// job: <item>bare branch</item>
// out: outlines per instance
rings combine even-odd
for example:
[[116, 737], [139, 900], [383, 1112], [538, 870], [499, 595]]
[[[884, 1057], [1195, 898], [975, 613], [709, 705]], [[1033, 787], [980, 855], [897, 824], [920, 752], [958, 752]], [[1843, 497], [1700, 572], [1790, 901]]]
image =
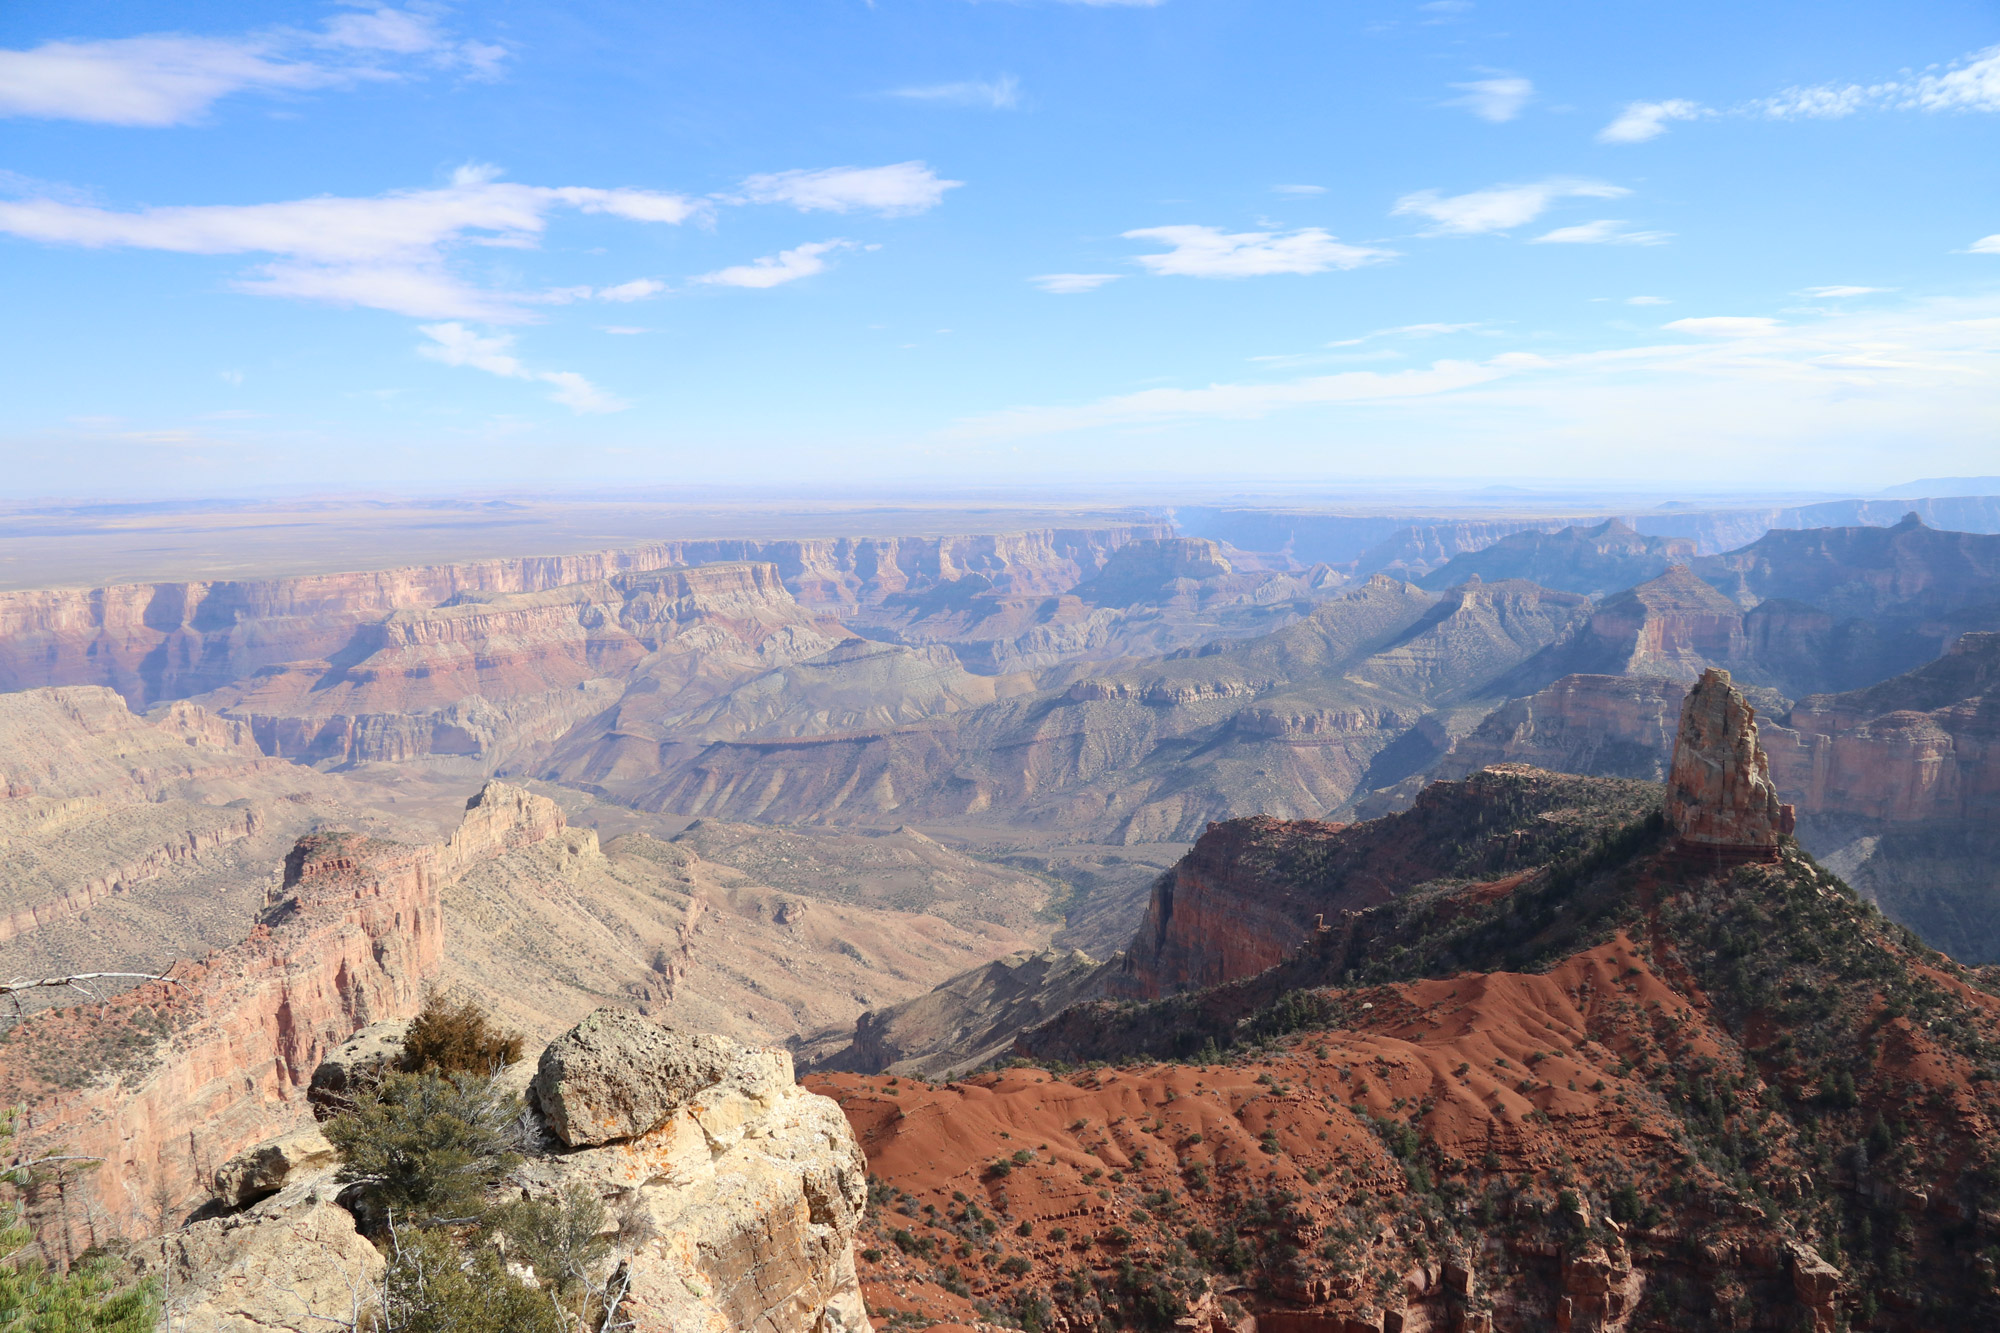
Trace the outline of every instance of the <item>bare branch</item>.
[[119, 972], [95, 972], [40, 979], [18, 979], [0, 984], [0, 995], [10, 995], [18, 992], [44, 987], [67, 987], [77, 989], [87, 995], [91, 994], [77, 983], [82, 981], [106, 978], [119, 978], [164, 981], [177, 985], [185, 984], [178, 979], [166, 974], [150, 974]]

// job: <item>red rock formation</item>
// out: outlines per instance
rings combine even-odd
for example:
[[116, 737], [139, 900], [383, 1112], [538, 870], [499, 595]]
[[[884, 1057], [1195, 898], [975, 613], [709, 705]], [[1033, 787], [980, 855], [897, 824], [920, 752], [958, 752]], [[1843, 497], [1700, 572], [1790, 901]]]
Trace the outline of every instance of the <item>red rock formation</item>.
[[1575, 778], [1504, 765], [1425, 788], [1409, 811], [1354, 826], [1256, 816], [1212, 824], [1185, 857], [1157, 883], [1141, 926], [1106, 990], [1116, 997], [1146, 999], [1213, 986], [1263, 971], [1297, 952], [1318, 921], [1377, 906], [1406, 889], [1446, 875], [1503, 874], [1572, 836], [1574, 805], [1602, 801], [1608, 791], [1633, 815], [1655, 799], [1650, 786]]
[[438, 888], [474, 863], [547, 838], [563, 829], [563, 815], [551, 801], [492, 782], [470, 802], [461, 828], [445, 843], [411, 847], [344, 833], [304, 837], [287, 860], [283, 894], [246, 941], [174, 971], [182, 984], [151, 983], [97, 1005], [44, 1012], [17, 1025], [0, 1048], [0, 1097], [24, 1104], [21, 1147], [102, 1157], [104, 1165], [73, 1183], [63, 1212], [41, 1218], [76, 1250], [91, 1242], [156, 1226], [164, 1215], [177, 1217], [205, 1197], [208, 1174], [239, 1151], [311, 1121], [306, 1093], [313, 1070], [326, 1052], [371, 1022], [414, 1015], [425, 983], [441, 966], [444, 940]]
[[1779, 802], [1767, 757], [1759, 744], [1754, 709], [1731, 684], [1728, 671], [1709, 669], [1684, 699], [1668, 784], [1666, 814], [1682, 849], [1693, 855], [1774, 860], [1782, 838], [1794, 830], [1793, 806]]

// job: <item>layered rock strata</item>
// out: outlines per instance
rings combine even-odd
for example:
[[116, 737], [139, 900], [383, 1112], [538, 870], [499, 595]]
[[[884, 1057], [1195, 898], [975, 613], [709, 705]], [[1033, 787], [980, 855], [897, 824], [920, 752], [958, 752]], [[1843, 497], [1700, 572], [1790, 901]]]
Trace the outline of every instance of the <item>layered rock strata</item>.
[[151, 1226], [207, 1197], [215, 1169], [244, 1149], [310, 1123], [307, 1090], [314, 1070], [328, 1051], [371, 1022], [413, 1015], [444, 954], [439, 887], [481, 861], [547, 838], [563, 829], [563, 816], [553, 802], [492, 782], [470, 801], [460, 829], [445, 843], [420, 846], [387, 843], [347, 833], [302, 838], [286, 863], [281, 894], [244, 942], [174, 970], [175, 983], [149, 983], [100, 1005], [41, 1013], [15, 1026], [0, 1053], [0, 1082], [7, 1100], [25, 1103], [21, 1126], [23, 1147], [100, 1158], [103, 1165], [70, 1183], [57, 1210], [38, 1209], [46, 1245], [80, 1248], [113, 1235]]
[[1692, 855], [1774, 860], [1782, 839], [1794, 832], [1794, 807], [1781, 802], [1771, 778], [1769, 761], [1759, 743], [1754, 709], [1732, 685], [1727, 671], [1707, 670], [1684, 699], [1667, 787], [1666, 814], [1683, 851]]

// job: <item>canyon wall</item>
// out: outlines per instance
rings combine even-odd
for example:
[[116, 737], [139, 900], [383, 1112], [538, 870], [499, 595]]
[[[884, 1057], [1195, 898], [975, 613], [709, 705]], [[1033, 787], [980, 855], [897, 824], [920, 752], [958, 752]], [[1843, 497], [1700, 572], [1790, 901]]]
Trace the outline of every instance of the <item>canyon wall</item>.
[[813, 611], [840, 613], [977, 572], [1013, 593], [1058, 592], [1096, 573], [1115, 548], [1135, 538], [1171, 535], [1166, 527], [1116, 526], [963, 536], [781, 540], [726, 539], [660, 542], [624, 550], [274, 579], [150, 584], [0, 593], [0, 691], [73, 684], [107, 685], [139, 707], [200, 694], [283, 662], [327, 660], [370, 641], [356, 635], [399, 611], [425, 610], [496, 595], [538, 593], [640, 572], [724, 562], [763, 561], [776, 565], [789, 588]]
[[244, 942], [173, 970], [176, 982], [151, 982], [99, 1004], [45, 1011], [15, 1025], [0, 1044], [0, 1086], [7, 1101], [23, 1104], [20, 1147], [31, 1152], [74, 1154], [102, 1159], [101, 1167], [71, 1176], [61, 1191], [39, 1190], [30, 1202], [47, 1246], [66, 1255], [114, 1235], [152, 1230], [204, 1200], [210, 1173], [235, 1153], [310, 1121], [305, 1090], [325, 1052], [371, 1022], [414, 1015], [444, 956], [440, 887], [482, 861], [551, 837], [564, 827], [554, 803], [494, 782], [472, 799], [460, 829], [444, 843], [419, 846], [387, 843], [353, 834], [319, 834], [301, 839], [285, 864], [282, 894]]

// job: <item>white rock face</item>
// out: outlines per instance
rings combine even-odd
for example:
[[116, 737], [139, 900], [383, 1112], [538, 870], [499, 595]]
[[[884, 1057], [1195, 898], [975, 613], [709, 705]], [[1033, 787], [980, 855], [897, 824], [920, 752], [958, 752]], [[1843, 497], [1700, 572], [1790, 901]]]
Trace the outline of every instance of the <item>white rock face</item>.
[[[704, 1051], [726, 1057], [709, 1068], [713, 1082], [683, 1097], [654, 1128], [620, 1141], [532, 1159], [524, 1170], [531, 1192], [556, 1191], [579, 1180], [596, 1190], [621, 1225], [620, 1250], [633, 1278], [625, 1314], [642, 1333], [863, 1333], [870, 1328], [854, 1267], [853, 1244], [866, 1199], [866, 1163], [837, 1104], [797, 1086], [789, 1053], [705, 1038]], [[648, 1040], [637, 1044], [646, 1049], [674, 1049], [679, 1043]], [[613, 1067], [596, 1060], [596, 1077]], [[619, 1027], [639, 1021], [621, 1014]]]
[[157, 1274], [165, 1280], [171, 1327], [212, 1333], [322, 1333], [357, 1318], [376, 1296], [385, 1264], [375, 1247], [357, 1233], [351, 1214], [332, 1202], [338, 1190], [329, 1167], [293, 1182], [245, 1212], [193, 1224], [138, 1246], [131, 1259], [141, 1274]]

